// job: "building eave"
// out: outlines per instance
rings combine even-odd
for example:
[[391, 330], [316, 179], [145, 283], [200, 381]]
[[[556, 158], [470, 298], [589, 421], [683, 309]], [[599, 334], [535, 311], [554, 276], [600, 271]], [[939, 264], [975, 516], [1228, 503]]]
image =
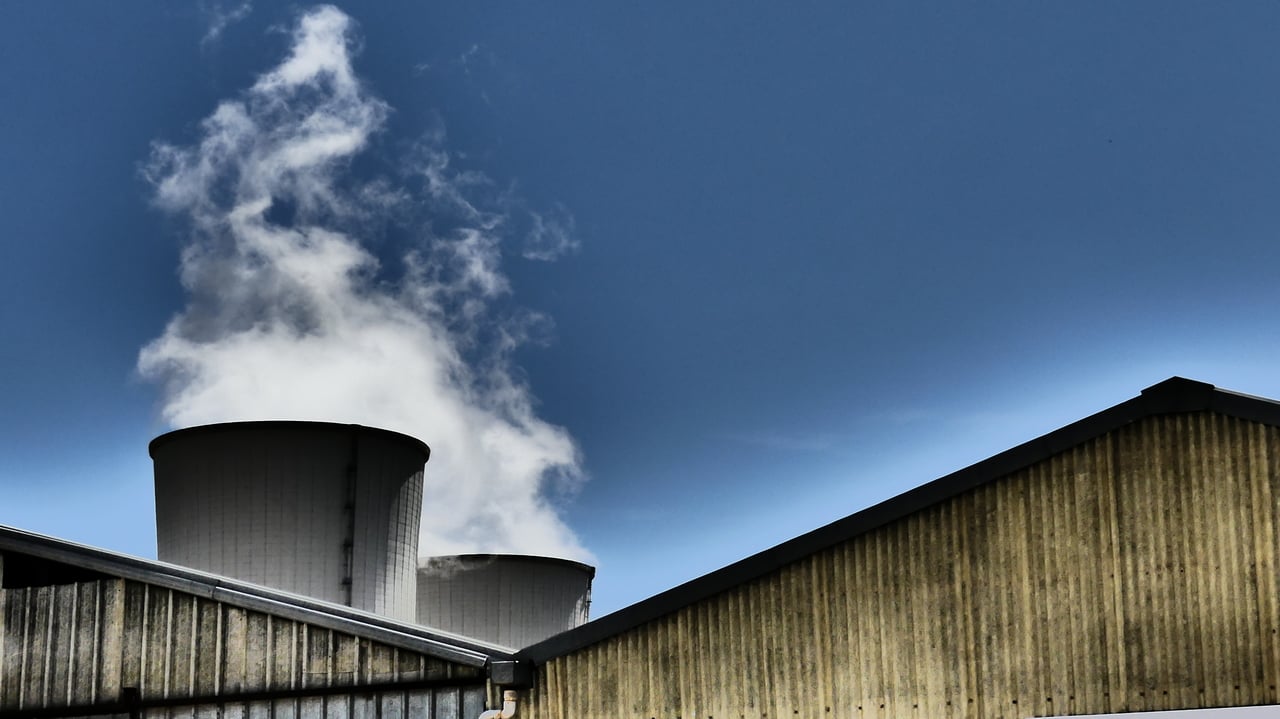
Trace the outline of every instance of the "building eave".
[[391, 619], [346, 607], [178, 566], [108, 551], [6, 526], [0, 525], [0, 553], [11, 552], [85, 569], [113, 577], [145, 583], [244, 608], [345, 633], [465, 666], [480, 667], [514, 659], [510, 649]]

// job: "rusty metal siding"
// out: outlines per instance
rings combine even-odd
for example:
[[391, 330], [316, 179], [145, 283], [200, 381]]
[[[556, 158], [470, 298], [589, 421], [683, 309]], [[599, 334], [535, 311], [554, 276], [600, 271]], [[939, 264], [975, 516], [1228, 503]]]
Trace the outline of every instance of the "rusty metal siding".
[[615, 717], [707, 718], [824, 717], [1024, 717], [1280, 703], [1280, 592], [1276, 571], [1276, 503], [1280, 493], [1280, 429], [1206, 412], [1148, 418], [787, 566], [777, 572], [543, 665], [523, 713], [528, 719]]
[[262, 695], [274, 692], [330, 691], [334, 687], [424, 683], [440, 685], [425, 689], [431, 702], [442, 702], [465, 686], [478, 685], [483, 696], [484, 675], [481, 668], [462, 666], [326, 628], [280, 618], [145, 583], [122, 580], [107, 580], [74, 584], [2, 590], [3, 626], [0, 630], [0, 713], [95, 705], [120, 701], [124, 687], [137, 688], [140, 702], [218, 698], [225, 707], [240, 695]]

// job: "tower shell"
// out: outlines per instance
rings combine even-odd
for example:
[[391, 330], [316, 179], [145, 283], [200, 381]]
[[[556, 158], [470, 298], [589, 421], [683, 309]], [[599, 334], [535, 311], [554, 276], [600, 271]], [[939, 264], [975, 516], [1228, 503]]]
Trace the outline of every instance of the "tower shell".
[[411, 622], [415, 617], [415, 576], [424, 466], [430, 449], [421, 441], [399, 433], [361, 426], [318, 422], [269, 421], [213, 424], [174, 431], [154, 439], [149, 446], [155, 473], [158, 559]]
[[596, 570], [589, 565], [564, 559], [524, 555], [468, 554], [427, 558], [418, 571], [417, 620], [419, 624], [517, 649], [583, 624], [588, 620], [591, 585]]

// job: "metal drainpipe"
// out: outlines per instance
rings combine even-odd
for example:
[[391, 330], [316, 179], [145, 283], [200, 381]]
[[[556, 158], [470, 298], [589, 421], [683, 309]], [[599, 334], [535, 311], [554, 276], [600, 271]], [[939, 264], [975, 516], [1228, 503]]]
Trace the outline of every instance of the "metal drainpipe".
[[504, 690], [503, 695], [503, 705], [502, 709], [495, 709], [486, 711], [481, 714], [478, 719], [511, 719], [516, 715], [517, 692], [513, 690]]

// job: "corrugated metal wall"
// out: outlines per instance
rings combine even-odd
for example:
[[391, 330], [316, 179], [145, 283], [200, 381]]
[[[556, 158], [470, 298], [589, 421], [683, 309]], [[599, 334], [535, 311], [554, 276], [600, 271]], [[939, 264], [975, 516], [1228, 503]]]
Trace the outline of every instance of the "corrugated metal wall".
[[[485, 691], [483, 685], [454, 688], [421, 688], [407, 691], [346, 693], [317, 697], [246, 701], [225, 701], [214, 703], [141, 708], [137, 719], [476, 719], [484, 710]], [[60, 719], [132, 719], [129, 712], [57, 717]]]
[[825, 551], [762, 578], [540, 667], [535, 690], [522, 711], [526, 719], [618, 717], [723, 719], [777, 717], [1023, 717], [1278, 703], [1277, 498], [1280, 494], [1280, 429], [1204, 413], [1148, 419]]
[[[218, 697], [224, 712], [266, 706], [271, 693], [290, 694], [275, 700], [284, 716], [322, 716], [333, 719], [362, 716], [371, 701], [389, 707], [392, 716], [414, 703], [446, 716], [483, 703], [485, 690], [483, 670], [454, 664], [339, 632], [132, 581], [108, 580], [75, 584], [3, 590], [3, 621], [0, 625], [0, 713], [118, 702], [125, 687], [137, 688], [141, 704]], [[333, 694], [332, 687], [388, 685], [394, 681], [409, 685], [386, 693], [368, 692], [355, 697]], [[148, 709], [147, 715], [164, 715], [181, 709]], [[235, 702], [246, 695], [264, 702]]]
[[189, 705], [144, 710], [141, 719], [475, 719], [484, 711], [485, 687], [480, 685], [471, 687], [423, 689], [396, 692], [350, 693], [299, 699], [283, 699], [199, 705]]

